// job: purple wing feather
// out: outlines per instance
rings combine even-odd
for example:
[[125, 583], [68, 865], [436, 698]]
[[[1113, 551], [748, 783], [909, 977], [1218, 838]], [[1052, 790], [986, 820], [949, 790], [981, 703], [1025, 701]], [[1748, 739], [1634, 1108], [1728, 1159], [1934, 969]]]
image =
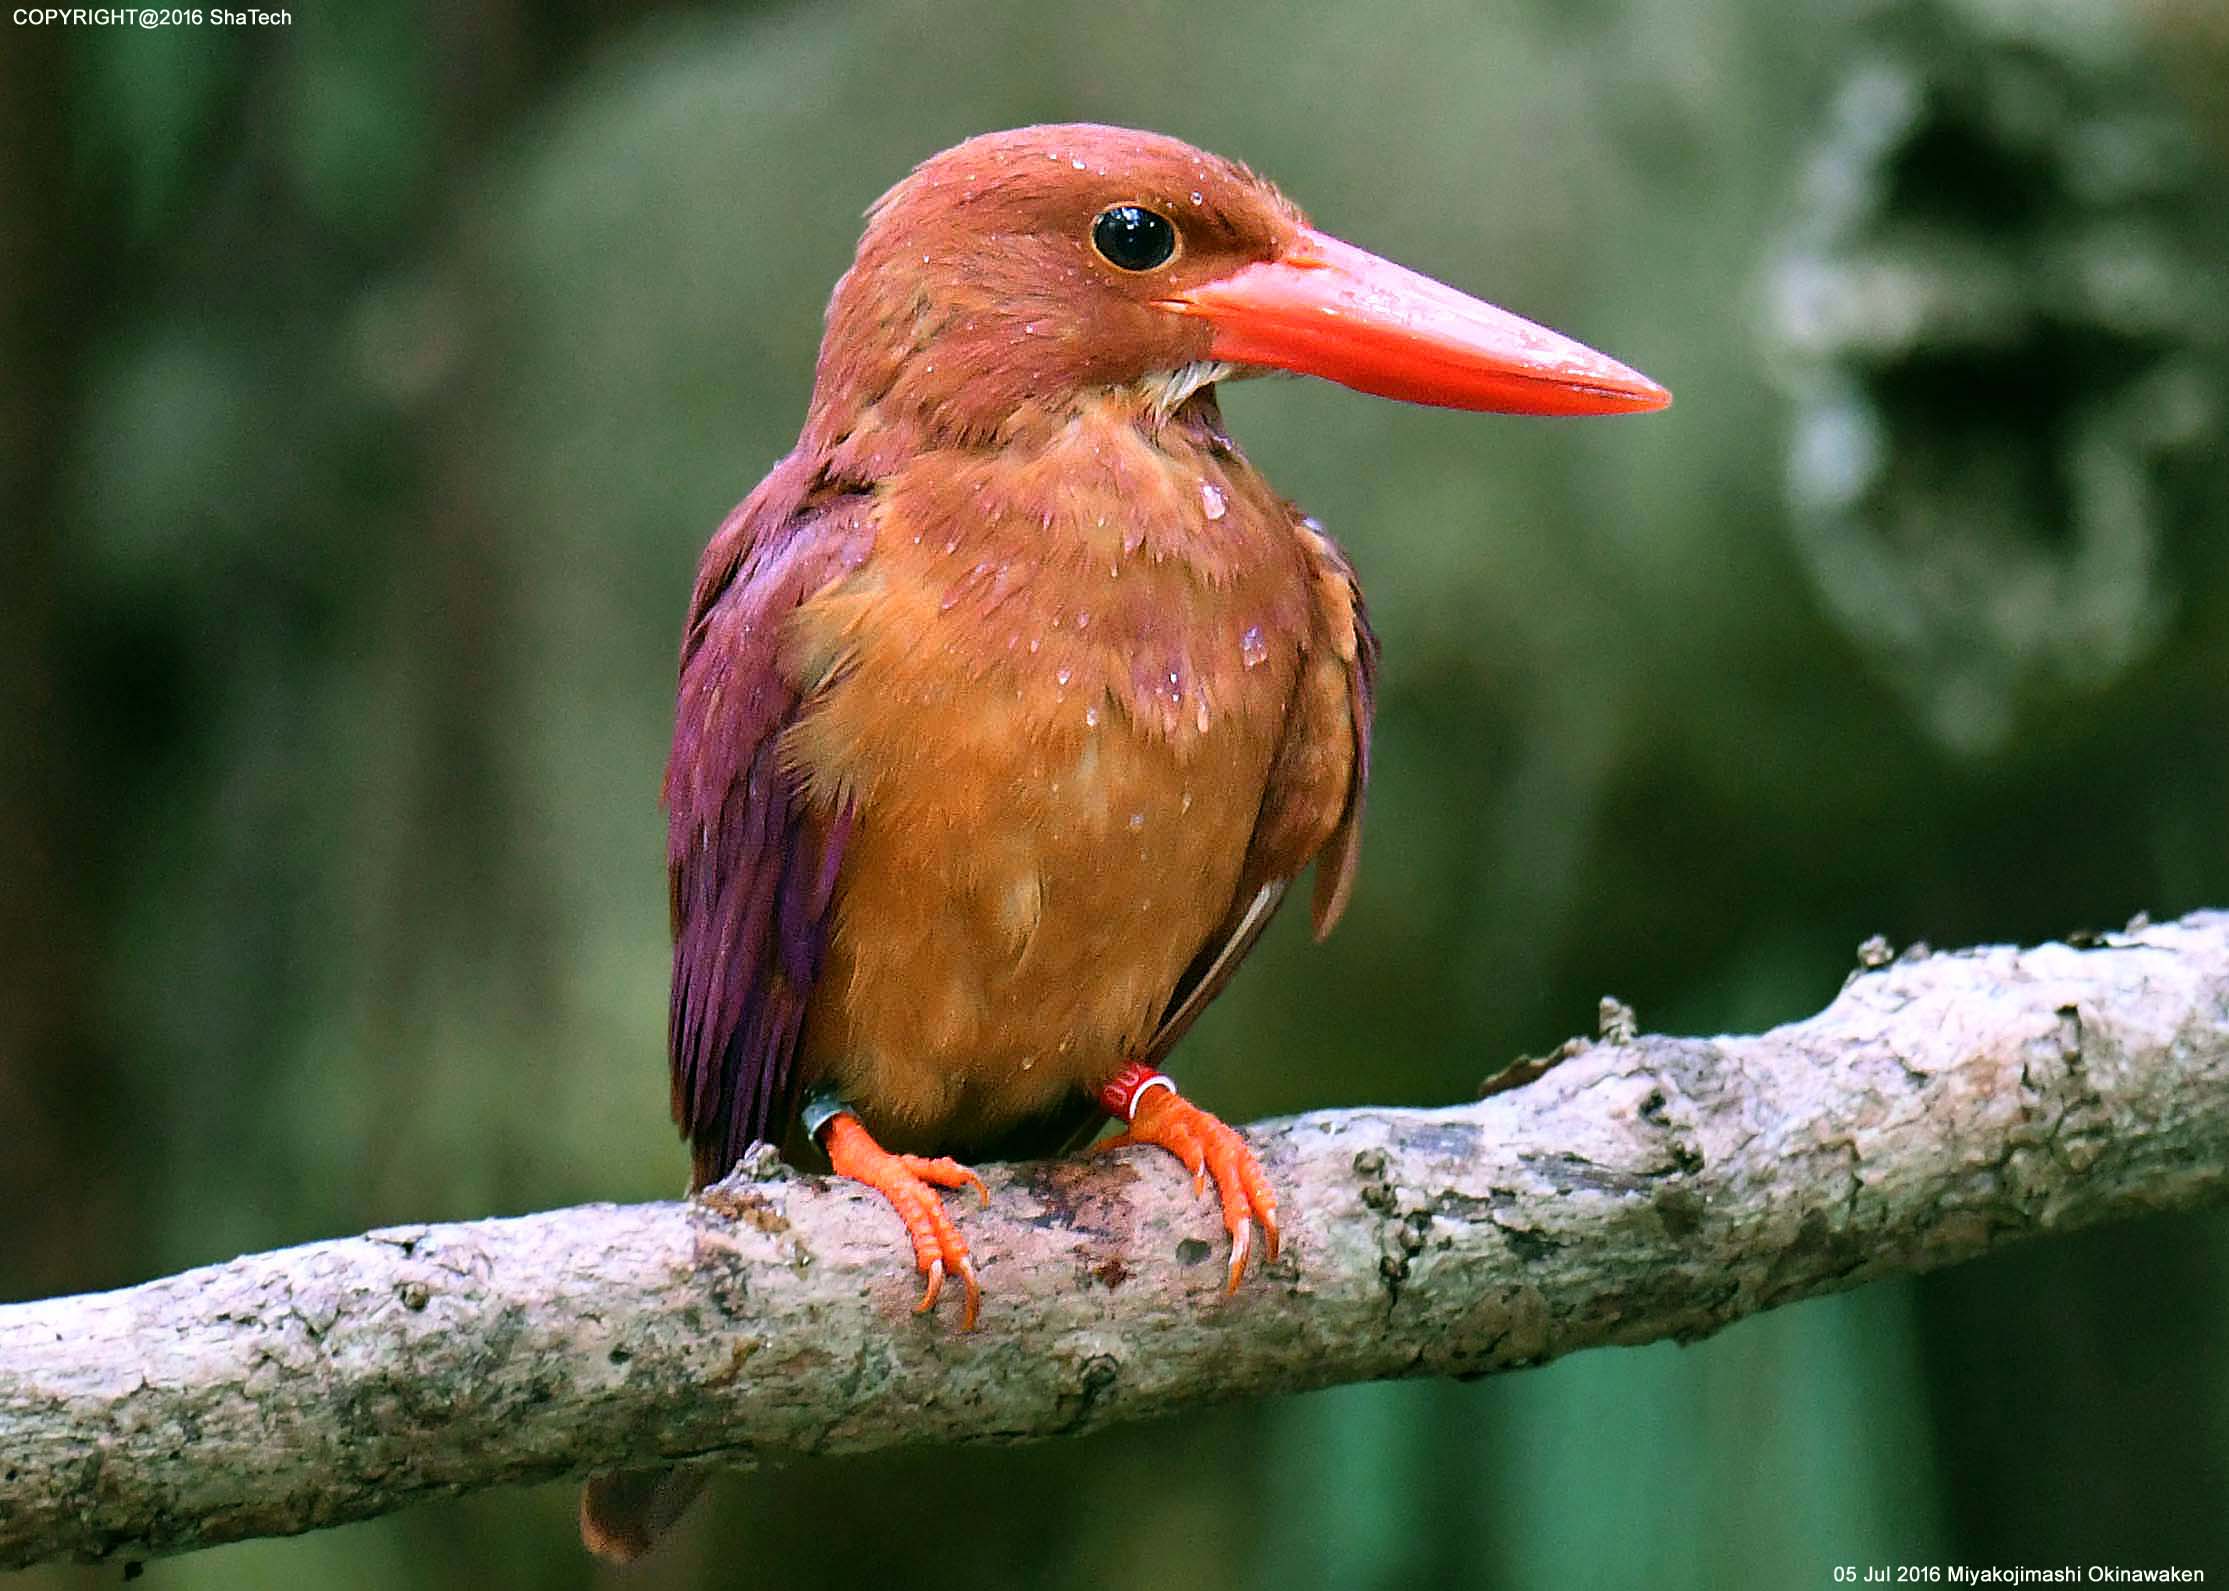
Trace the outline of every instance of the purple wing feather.
[[665, 781], [674, 956], [669, 1028], [673, 1115], [693, 1146], [696, 1186], [722, 1176], [753, 1141], [779, 1141], [794, 1107], [798, 1081], [796, 1059], [805, 1010], [819, 972], [851, 814], [809, 812], [796, 776], [785, 766], [780, 743], [808, 688], [784, 668], [781, 652], [787, 618], [800, 603], [863, 561], [872, 537], [864, 498], [838, 493], [808, 502], [809, 477], [795, 459], [784, 461], [718, 530], [705, 553], [684, 638], [674, 741]]

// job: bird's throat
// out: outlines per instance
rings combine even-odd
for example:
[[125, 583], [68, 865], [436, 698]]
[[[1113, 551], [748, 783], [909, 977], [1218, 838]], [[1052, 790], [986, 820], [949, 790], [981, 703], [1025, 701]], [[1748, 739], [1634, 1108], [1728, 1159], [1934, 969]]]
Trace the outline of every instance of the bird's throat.
[[[1143, 411], [1157, 423], [1165, 424], [1197, 394], [1204, 394], [1206, 409], [1215, 410], [1214, 384], [1236, 374], [1236, 367], [1220, 361], [1204, 360], [1191, 362], [1172, 370], [1149, 376], [1139, 385]], [[1220, 420], [1216, 417], [1216, 429], [1220, 434]]]

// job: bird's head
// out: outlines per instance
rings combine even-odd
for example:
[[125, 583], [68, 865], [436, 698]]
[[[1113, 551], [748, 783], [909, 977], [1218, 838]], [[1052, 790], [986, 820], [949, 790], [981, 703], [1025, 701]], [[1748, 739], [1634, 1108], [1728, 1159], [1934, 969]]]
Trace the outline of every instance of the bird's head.
[[834, 290], [807, 435], [830, 447], [861, 430], [960, 442], [1001, 440], [1035, 419], [1059, 422], [1089, 393], [1133, 394], [1139, 411], [1170, 412], [1198, 387], [1224, 376], [1279, 369], [1322, 376], [1365, 392], [1444, 407], [1536, 414], [1603, 414], [1661, 409], [1671, 395], [1646, 377], [1578, 343], [1314, 229], [1291, 201], [1243, 166], [1160, 135], [1079, 123], [980, 135], [930, 158], [874, 204], [854, 264]]

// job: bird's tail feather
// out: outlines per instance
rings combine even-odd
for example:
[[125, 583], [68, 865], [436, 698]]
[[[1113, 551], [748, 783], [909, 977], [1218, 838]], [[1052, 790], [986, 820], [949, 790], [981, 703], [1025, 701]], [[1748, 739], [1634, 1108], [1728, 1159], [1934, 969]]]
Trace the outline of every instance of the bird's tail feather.
[[608, 1561], [624, 1563], [639, 1559], [677, 1522], [705, 1485], [702, 1471], [665, 1468], [610, 1471], [592, 1476], [583, 1486], [578, 1517], [583, 1543], [590, 1552]]

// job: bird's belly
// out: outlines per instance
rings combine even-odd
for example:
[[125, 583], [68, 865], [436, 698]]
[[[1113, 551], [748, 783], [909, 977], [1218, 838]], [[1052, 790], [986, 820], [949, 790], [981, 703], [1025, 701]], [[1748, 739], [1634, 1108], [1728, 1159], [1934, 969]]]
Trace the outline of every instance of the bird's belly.
[[1290, 675], [1280, 666], [1226, 686], [1212, 713], [1144, 723], [1107, 690], [1036, 689], [998, 673], [947, 680], [934, 709], [913, 716], [892, 710], [898, 683], [861, 668], [830, 696], [808, 732], [822, 748], [840, 744], [857, 815], [845, 859], [827, 963], [809, 1011], [803, 1042], [808, 1073], [833, 1082], [887, 1144], [940, 1149], [986, 1139], [1103, 1082], [1151, 1036], [1185, 968], [1229, 912], [1258, 812]]

